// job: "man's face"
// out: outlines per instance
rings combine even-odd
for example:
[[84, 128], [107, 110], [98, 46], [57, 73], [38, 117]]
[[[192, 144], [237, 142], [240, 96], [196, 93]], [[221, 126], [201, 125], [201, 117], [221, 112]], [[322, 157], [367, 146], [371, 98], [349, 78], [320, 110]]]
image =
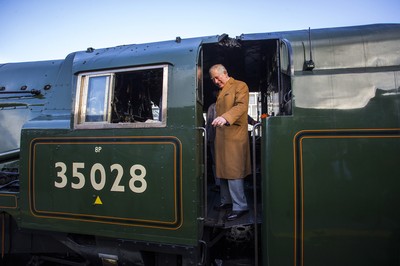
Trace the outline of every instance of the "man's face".
[[222, 88], [223, 88], [225, 84], [226, 84], [229, 79], [229, 77], [226, 72], [225, 72], [221, 74], [218, 71], [214, 70], [215, 71], [211, 71], [211, 79], [215, 85], [221, 89]]

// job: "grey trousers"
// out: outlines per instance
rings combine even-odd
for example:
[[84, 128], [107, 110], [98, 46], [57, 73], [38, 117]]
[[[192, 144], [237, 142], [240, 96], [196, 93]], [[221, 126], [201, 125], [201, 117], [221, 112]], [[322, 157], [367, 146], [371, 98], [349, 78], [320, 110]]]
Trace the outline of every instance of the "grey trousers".
[[248, 207], [246, 197], [244, 191], [244, 180], [243, 178], [239, 179], [222, 179], [221, 177], [220, 182], [220, 187], [221, 203], [226, 204], [232, 204], [232, 210], [235, 211], [241, 211], [248, 210]]

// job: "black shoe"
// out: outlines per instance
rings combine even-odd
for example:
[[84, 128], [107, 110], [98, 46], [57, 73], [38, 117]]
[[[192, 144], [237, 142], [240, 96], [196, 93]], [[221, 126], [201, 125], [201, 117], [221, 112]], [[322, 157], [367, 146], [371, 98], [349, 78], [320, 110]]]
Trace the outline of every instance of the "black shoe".
[[214, 206], [214, 210], [218, 211], [230, 209], [232, 208], [232, 204], [221, 203], [220, 205], [216, 206]]
[[239, 218], [248, 212], [248, 210], [243, 210], [245, 211], [233, 211], [230, 213], [228, 215], [226, 219], [227, 221], [231, 221], [235, 220]]

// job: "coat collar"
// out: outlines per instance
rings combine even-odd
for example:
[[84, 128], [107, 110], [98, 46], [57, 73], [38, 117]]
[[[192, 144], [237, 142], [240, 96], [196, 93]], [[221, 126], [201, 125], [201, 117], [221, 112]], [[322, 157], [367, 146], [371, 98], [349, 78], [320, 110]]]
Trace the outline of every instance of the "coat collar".
[[233, 77], [230, 77], [226, 84], [224, 86], [221, 90], [221, 92], [223, 91], [227, 91], [232, 85], [234, 82], [235, 81]]

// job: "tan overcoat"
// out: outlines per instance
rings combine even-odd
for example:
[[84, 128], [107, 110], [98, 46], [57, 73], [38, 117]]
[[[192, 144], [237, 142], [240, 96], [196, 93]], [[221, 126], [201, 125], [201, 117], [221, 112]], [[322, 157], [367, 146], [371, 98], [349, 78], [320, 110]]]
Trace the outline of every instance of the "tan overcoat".
[[236, 80], [231, 77], [219, 93], [216, 103], [216, 114], [223, 117], [228, 121], [230, 125], [216, 128], [215, 144], [216, 164], [216, 176], [220, 178], [229, 179], [236, 179], [243, 178], [251, 174], [250, 151], [248, 131], [248, 113], [249, 91], [248, 86], [244, 82]]

